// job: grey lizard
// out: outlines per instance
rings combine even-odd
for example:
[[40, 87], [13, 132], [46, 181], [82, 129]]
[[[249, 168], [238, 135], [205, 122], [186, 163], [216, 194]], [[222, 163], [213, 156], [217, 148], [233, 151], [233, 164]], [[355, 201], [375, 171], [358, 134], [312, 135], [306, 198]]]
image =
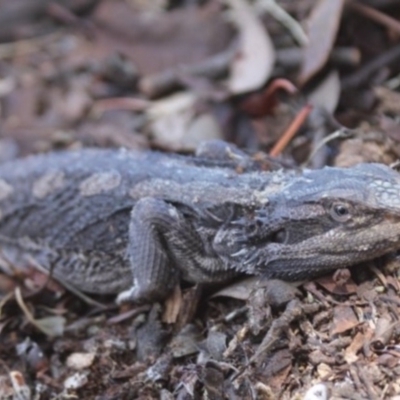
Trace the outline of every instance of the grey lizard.
[[[319, 170], [261, 172], [250, 166], [241, 173], [237, 172], [238, 163], [199, 156], [183, 156], [141, 151], [84, 149], [76, 151], [51, 153], [8, 162], [0, 166], [0, 244], [2, 259], [14, 264], [26, 264], [31, 260], [48, 270], [52, 269], [55, 277], [89, 293], [118, 294], [118, 301], [153, 301], [165, 297], [180, 280], [198, 283], [223, 282], [239, 274], [263, 275], [286, 280], [309, 278], [333, 269], [346, 267], [388, 253], [400, 247], [400, 175], [387, 166], [376, 164], [363, 164], [347, 169], [327, 167]], [[233, 152], [233, 158], [247, 160], [242, 154]]]

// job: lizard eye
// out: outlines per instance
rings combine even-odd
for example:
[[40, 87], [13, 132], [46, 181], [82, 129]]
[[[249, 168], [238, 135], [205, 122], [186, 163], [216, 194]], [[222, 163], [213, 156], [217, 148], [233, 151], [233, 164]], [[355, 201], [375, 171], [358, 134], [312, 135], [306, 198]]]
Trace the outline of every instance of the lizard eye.
[[330, 210], [330, 213], [333, 219], [337, 220], [335, 221], [343, 222], [349, 219], [350, 217], [350, 210], [348, 205], [343, 203], [335, 203], [337, 204], [333, 204]]

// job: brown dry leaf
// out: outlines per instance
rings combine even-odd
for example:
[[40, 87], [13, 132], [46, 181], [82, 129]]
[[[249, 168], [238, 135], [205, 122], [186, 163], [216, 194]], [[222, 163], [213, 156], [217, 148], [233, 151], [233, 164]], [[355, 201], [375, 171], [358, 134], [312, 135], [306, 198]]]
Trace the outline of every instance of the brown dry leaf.
[[177, 319], [180, 310], [182, 306], [182, 293], [179, 285], [176, 285], [172, 294], [166, 299], [164, 312], [162, 317], [162, 321], [169, 324], [175, 323]]
[[202, 291], [202, 285], [195, 285], [189, 289], [185, 291], [185, 292], [182, 298], [178, 316], [174, 328], [177, 330], [185, 326], [193, 320], [197, 310], [198, 310], [199, 303], [201, 299]]
[[334, 43], [341, 18], [343, 8], [344, 0], [319, 0], [314, 8], [308, 21], [308, 27], [309, 41], [307, 47], [304, 48], [304, 53], [299, 80], [300, 84], [304, 84], [318, 71], [322, 68], [328, 59]]
[[2, 374], [4, 375], [0, 375], [0, 399], [12, 399], [14, 394], [15, 394], [14, 389], [12, 388], [10, 380], [8, 375]]
[[204, 338], [201, 332], [196, 325], [192, 324], [188, 324], [175, 336], [173, 338], [170, 345], [171, 352], [174, 358], [177, 358], [197, 353], [199, 350], [199, 344]]
[[340, 334], [349, 330], [359, 325], [359, 322], [352, 308], [348, 306], [336, 306], [334, 309], [334, 315], [330, 331], [330, 335]]
[[359, 284], [357, 288], [357, 294], [358, 298], [369, 303], [375, 302], [378, 298], [378, 294], [376, 290], [374, 282], [370, 280], [371, 281], [366, 281]]
[[202, 369], [202, 380], [204, 384], [205, 394], [204, 398], [217, 399], [221, 399], [225, 398], [225, 391], [227, 391], [227, 386], [224, 381], [224, 373], [222, 369], [220, 364], [214, 361], [208, 361]]
[[322, 277], [317, 279], [316, 282], [331, 294], [340, 295], [348, 295], [356, 293], [357, 289], [357, 285], [350, 279], [349, 279], [344, 283], [346, 284], [339, 284], [332, 279], [333, 278], [328, 276], [326, 277]]
[[[391, 286], [395, 291], [397, 294], [400, 290], [400, 283], [397, 278], [394, 277], [389, 275], [388, 277], [387, 275], [387, 280], [388, 286]], [[395, 258], [391, 266], [389, 263], [384, 267], [390, 271], [396, 272], [400, 270], [400, 265], [399, 267], [398, 262]], [[390, 269], [393, 265], [393, 269], [392, 270]]]
[[388, 344], [392, 339], [394, 334], [395, 329], [395, 325], [388, 314], [379, 318], [376, 322], [375, 331], [373, 336], [370, 342], [370, 349], [375, 352], [382, 352]]
[[362, 332], [358, 332], [353, 339], [350, 345], [346, 348], [344, 357], [347, 363], [351, 363], [356, 362], [358, 358], [357, 353], [361, 350], [365, 343], [369, 342], [369, 341], [372, 336], [373, 331], [369, 329], [366, 333]]
[[14, 390], [14, 394], [13, 399], [18, 400], [30, 400], [31, 398], [31, 390], [27, 383], [26, 383], [25, 379], [23, 375], [20, 371], [14, 370], [9, 373], [10, 380], [12, 384]]
[[266, 384], [271, 387], [274, 391], [278, 390], [284, 383], [292, 370], [292, 362], [293, 356], [291, 352], [287, 349], [283, 349], [278, 351], [269, 357], [265, 362], [265, 366], [259, 374], [258, 378], [262, 383]]
[[270, 76], [275, 62], [275, 51], [271, 40], [263, 25], [246, 1], [240, 0], [225, 0], [232, 8], [233, 19], [239, 31], [239, 36], [240, 42], [237, 56], [231, 65], [230, 76], [228, 82], [228, 88], [232, 94], [239, 94], [259, 89], [267, 80]]
[[392, 369], [394, 369], [398, 364], [398, 357], [395, 356], [391, 354], [385, 353], [379, 356], [376, 361], [377, 365]]
[[392, 141], [387, 141], [387, 143], [380, 143], [373, 141], [366, 140], [362, 137], [355, 137], [355, 138], [342, 141], [339, 146], [339, 152], [334, 161], [334, 165], [340, 167], [350, 167], [360, 163], [371, 162], [387, 164], [390, 164], [396, 161], [397, 157], [391, 152], [394, 146]]
[[209, 330], [206, 341], [206, 347], [208, 352], [211, 357], [215, 360], [221, 361], [223, 357], [224, 352], [226, 351], [227, 335], [222, 332], [213, 330]]
[[332, 368], [327, 364], [322, 362], [317, 366], [317, 370], [318, 376], [321, 380], [325, 380], [329, 378], [332, 374]]

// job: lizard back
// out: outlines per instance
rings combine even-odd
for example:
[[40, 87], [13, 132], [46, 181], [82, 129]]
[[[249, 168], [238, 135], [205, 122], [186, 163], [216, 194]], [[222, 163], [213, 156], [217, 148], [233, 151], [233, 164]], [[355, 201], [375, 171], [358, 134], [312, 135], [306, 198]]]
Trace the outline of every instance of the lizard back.
[[104, 286], [101, 291], [117, 292], [129, 286], [130, 281], [126, 277], [131, 275], [126, 253], [130, 212], [137, 201], [144, 197], [160, 198], [172, 203], [181, 204], [190, 209], [218, 206], [227, 203], [255, 206], [264, 202], [267, 194], [279, 189], [284, 181], [274, 174], [271, 182], [269, 173], [250, 173], [238, 174], [230, 164], [192, 157], [165, 155], [161, 153], [117, 150], [85, 149], [77, 151], [52, 153], [9, 162], [0, 166], [0, 243], [7, 260], [13, 263], [26, 263], [26, 259], [21, 261], [21, 256], [28, 254], [35, 263], [46, 269], [54, 268], [54, 274], [82, 286], [82, 276], [91, 276], [84, 290], [95, 291]]

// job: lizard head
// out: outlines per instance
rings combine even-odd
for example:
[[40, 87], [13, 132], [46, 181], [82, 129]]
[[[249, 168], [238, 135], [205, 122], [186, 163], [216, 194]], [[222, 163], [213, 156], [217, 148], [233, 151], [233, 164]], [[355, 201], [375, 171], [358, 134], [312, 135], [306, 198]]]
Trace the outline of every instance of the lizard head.
[[253, 222], [249, 225], [247, 233], [241, 237], [247, 236], [247, 244], [232, 256], [239, 258], [243, 269], [252, 272], [282, 279], [293, 280], [322, 274], [328, 270], [350, 266], [360, 262], [372, 259], [400, 248], [400, 174], [386, 166], [378, 164], [361, 164], [350, 169], [340, 168], [325, 168], [321, 170], [307, 171], [295, 178], [281, 191], [270, 198], [267, 206], [256, 211]]

